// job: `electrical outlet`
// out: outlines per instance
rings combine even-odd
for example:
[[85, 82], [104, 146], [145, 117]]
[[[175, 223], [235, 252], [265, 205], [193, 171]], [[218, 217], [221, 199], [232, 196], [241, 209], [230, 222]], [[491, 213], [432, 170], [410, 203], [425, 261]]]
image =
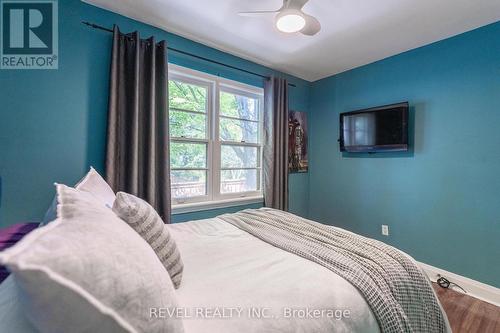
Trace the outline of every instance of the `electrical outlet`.
[[382, 235], [387, 236], [389, 236], [389, 229], [388, 225], [382, 225], [381, 228], [382, 226], [382, 231], [381, 229]]

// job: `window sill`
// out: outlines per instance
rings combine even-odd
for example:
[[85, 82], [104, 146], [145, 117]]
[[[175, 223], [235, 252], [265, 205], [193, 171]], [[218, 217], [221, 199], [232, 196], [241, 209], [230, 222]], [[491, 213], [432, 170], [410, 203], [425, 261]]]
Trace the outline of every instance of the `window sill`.
[[214, 201], [209, 201], [192, 203], [172, 205], [172, 215], [184, 214], [185, 213], [202, 211], [223, 208], [239, 206], [252, 204], [263, 203], [264, 200], [262, 196], [257, 196], [253, 197], [235, 198]]

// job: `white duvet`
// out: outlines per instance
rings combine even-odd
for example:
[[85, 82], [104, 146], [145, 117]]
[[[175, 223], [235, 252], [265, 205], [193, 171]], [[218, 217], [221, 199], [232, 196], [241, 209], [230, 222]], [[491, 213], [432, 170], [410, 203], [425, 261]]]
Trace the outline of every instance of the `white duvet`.
[[272, 246], [222, 220], [216, 218], [172, 225], [168, 226], [179, 247], [184, 265], [184, 272], [181, 287], [176, 291], [181, 310], [177, 315], [184, 318], [185, 333], [206, 333], [283, 332], [379, 332], [379, 327], [368, 305], [356, 288], [340, 277], [324, 267], [305, 259]]

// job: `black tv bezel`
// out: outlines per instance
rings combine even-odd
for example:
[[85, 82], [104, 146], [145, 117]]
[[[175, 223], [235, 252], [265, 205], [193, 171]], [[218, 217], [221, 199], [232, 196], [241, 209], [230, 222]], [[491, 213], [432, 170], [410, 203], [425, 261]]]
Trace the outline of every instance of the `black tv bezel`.
[[[402, 102], [393, 104], [358, 110], [348, 112], [340, 113], [339, 118], [339, 138], [338, 140], [341, 152], [365, 153], [386, 152], [403, 152], [408, 151], [409, 147], [408, 142], [408, 131], [409, 109], [409, 102]], [[343, 134], [343, 117], [346, 116], [364, 113], [371, 113], [377, 111], [404, 107], [403, 116], [403, 136], [401, 144], [389, 145], [371, 145], [349, 146], [348, 148], [344, 145]]]

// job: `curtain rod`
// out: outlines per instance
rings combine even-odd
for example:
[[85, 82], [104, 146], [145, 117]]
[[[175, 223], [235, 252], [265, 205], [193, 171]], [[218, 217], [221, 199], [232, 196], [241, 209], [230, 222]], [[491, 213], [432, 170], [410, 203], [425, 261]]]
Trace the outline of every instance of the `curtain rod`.
[[[243, 72], [249, 74], [260, 77], [269, 81], [270, 77], [260, 74], [244, 69], [217, 61], [207, 58], [194, 54], [171, 47], [167, 47], [168, 50], [185, 55], [201, 60], [212, 63], [229, 68]], [[113, 30], [105, 27], [100, 26], [96, 24], [85, 21], [82, 21], [81, 23], [90, 27], [101, 30], [113, 33]], [[296, 84], [288, 83], [289, 86], [296, 87]]]

